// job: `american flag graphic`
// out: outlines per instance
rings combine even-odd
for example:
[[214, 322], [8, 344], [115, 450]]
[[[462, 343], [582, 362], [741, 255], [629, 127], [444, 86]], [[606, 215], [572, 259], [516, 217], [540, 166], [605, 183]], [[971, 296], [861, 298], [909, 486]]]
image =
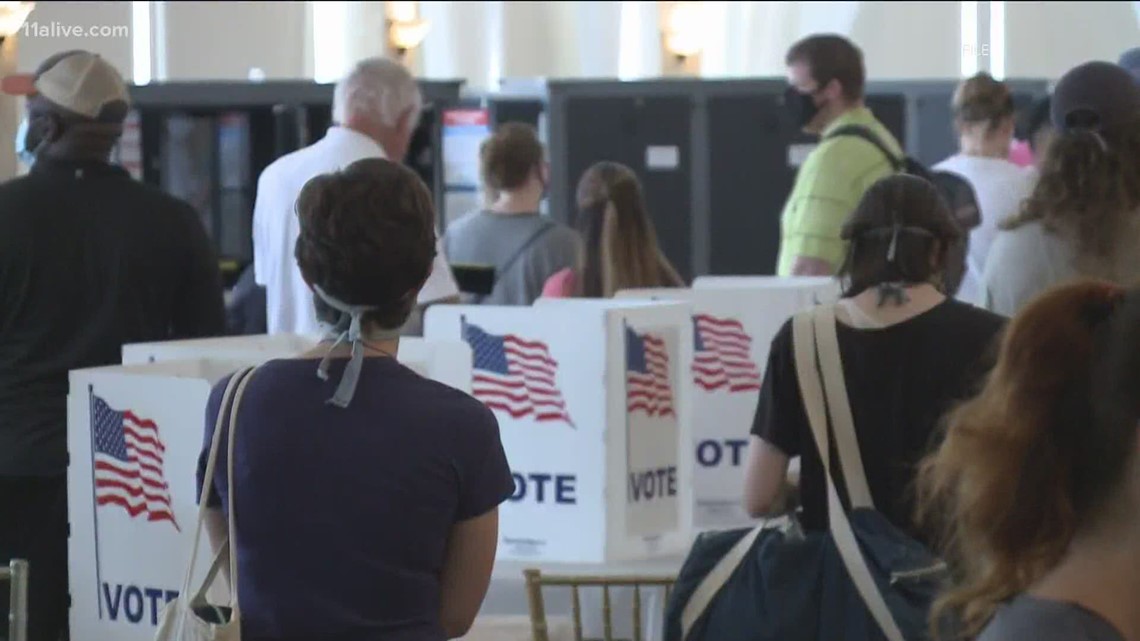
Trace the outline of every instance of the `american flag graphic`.
[[707, 391], [712, 391], [726, 388], [731, 393], [757, 391], [761, 388], [761, 375], [751, 355], [752, 339], [746, 332], [740, 321], [701, 314], [694, 316], [694, 355], [693, 372], [695, 384]]
[[627, 326], [626, 331], [626, 368], [627, 410], [630, 414], [640, 411], [651, 417], [675, 417], [672, 388], [669, 371], [669, 354], [664, 340], [652, 334], [640, 335]]
[[463, 337], [473, 349], [473, 392], [475, 397], [493, 410], [505, 412], [513, 418], [532, 416], [539, 422], [561, 422], [574, 426], [556, 381], [558, 364], [552, 357], [546, 344], [539, 341], [528, 341], [511, 334], [497, 336], [464, 321]]
[[112, 409], [105, 400], [92, 394], [91, 408], [94, 437], [94, 469], [95, 501], [98, 506], [113, 505], [123, 508], [133, 517], [144, 515], [149, 522], [169, 521], [177, 528], [168, 485], [163, 472], [165, 448], [159, 437], [158, 428], [154, 421], [140, 418], [130, 411], [117, 411]]

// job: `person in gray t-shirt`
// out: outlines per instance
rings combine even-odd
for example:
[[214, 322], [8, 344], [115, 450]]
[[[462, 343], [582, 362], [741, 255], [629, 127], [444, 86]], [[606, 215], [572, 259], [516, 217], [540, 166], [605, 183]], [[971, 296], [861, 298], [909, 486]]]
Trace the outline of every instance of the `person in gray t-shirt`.
[[466, 302], [501, 305], [530, 305], [540, 296], [544, 284], [550, 276], [577, 263], [581, 249], [580, 237], [574, 230], [539, 213], [540, 205], [546, 191], [548, 171], [543, 147], [533, 127], [517, 123], [508, 123], [501, 126], [480, 148], [480, 158], [483, 183], [491, 198], [487, 209], [470, 213], [447, 227], [443, 241], [444, 249], [453, 267], [458, 269], [478, 267], [494, 271], [494, 284], [490, 294], [464, 292]]

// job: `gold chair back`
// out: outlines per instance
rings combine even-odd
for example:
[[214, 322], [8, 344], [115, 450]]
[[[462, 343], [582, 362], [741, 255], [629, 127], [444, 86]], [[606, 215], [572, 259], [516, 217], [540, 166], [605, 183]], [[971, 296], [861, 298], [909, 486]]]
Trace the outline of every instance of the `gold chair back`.
[[543, 588], [548, 587], [570, 588], [574, 641], [583, 641], [581, 601], [580, 592], [582, 588], [600, 588], [602, 592], [602, 607], [603, 641], [615, 641], [611, 595], [611, 588], [633, 588], [632, 619], [633, 641], [644, 641], [642, 621], [642, 589], [663, 590], [666, 603], [677, 578], [673, 576], [621, 575], [608, 576], [544, 575], [537, 569], [526, 569], [524, 573], [528, 597], [533, 636], [533, 641], [551, 641], [547, 624]]
[[0, 582], [5, 581], [10, 582], [10, 606], [8, 640], [13, 641], [27, 641], [28, 562], [23, 560], [12, 560], [8, 567], [0, 567]]

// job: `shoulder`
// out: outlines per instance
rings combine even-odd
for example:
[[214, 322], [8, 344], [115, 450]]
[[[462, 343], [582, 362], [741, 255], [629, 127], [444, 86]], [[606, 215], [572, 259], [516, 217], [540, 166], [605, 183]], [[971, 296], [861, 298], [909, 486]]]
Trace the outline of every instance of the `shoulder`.
[[427, 423], [434, 426], [436, 430], [442, 430], [462, 442], [469, 443], [484, 439], [499, 439], [499, 425], [494, 412], [481, 402], [464, 392], [440, 382], [420, 376], [408, 369], [409, 391], [422, 407], [423, 417]]
[[571, 247], [576, 249], [581, 242], [580, 235], [575, 230], [563, 223], [554, 221], [551, 228], [546, 233], [546, 244], [551, 245]]
[[990, 339], [1001, 331], [1007, 321], [1005, 317], [988, 310], [960, 301], [949, 299], [943, 307], [942, 318], [948, 329], [948, 335], [956, 335], [975, 338], [985, 341]]
[[477, 210], [466, 213], [459, 218], [449, 223], [445, 231], [445, 237], [452, 238], [468, 233], [482, 216], [482, 211]]
[[1033, 639], [1037, 641], [1122, 641], [1123, 637], [1106, 621], [1099, 616], [1077, 605], [1022, 596], [1000, 609], [980, 635], [977, 641], [1020, 641], [1024, 639]]

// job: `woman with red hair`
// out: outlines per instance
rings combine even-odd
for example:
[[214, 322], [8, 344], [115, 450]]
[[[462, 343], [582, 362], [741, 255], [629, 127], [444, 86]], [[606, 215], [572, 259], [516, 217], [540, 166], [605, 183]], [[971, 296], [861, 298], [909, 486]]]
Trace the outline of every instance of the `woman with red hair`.
[[938, 629], [952, 621], [960, 636], [987, 641], [1134, 641], [1140, 638], [1140, 465], [1140, 292], [1099, 281], [1085, 281], [1051, 290], [1032, 301], [1013, 320], [1004, 339], [997, 364], [981, 393], [949, 415], [948, 430], [940, 450], [923, 464], [919, 481], [923, 514], [944, 525], [946, 557], [955, 570], [956, 581], [934, 609]]

